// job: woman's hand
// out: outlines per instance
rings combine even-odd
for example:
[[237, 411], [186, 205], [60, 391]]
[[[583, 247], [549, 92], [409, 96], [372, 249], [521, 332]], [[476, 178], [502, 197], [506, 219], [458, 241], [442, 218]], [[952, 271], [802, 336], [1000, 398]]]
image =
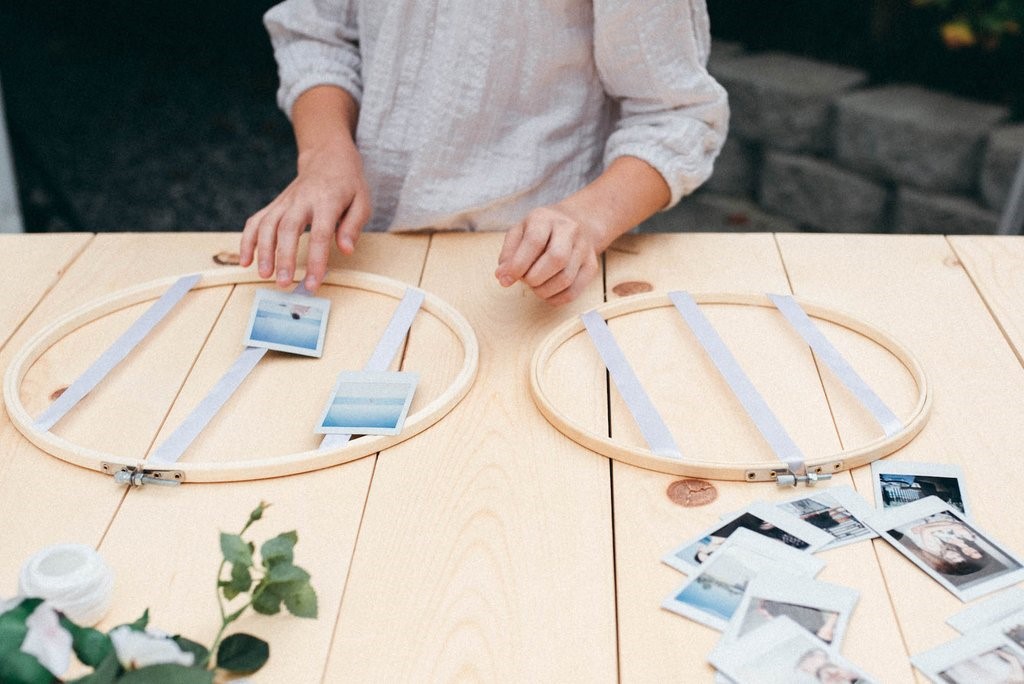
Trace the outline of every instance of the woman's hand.
[[359, 234], [369, 218], [371, 205], [368, 188], [362, 174], [361, 158], [353, 145], [343, 140], [334, 146], [300, 155], [298, 175], [280, 195], [246, 221], [241, 242], [241, 265], [251, 265], [255, 253], [258, 257], [258, 269], [260, 277], [269, 278], [274, 274], [275, 264], [277, 284], [283, 287], [293, 282], [298, 242], [307, 225], [311, 226], [305, 285], [308, 290], [315, 291], [324, 279], [332, 241], [344, 254], [351, 254]]
[[502, 286], [507, 287], [520, 280], [529, 285], [537, 296], [553, 305], [565, 304], [576, 298], [599, 272], [598, 249], [592, 228], [566, 208], [556, 205], [533, 210], [522, 223], [507, 232], [495, 275]]
[[315, 292], [325, 277], [332, 241], [344, 254], [351, 254], [359, 235], [369, 218], [372, 204], [362, 169], [362, 160], [352, 138], [357, 112], [355, 101], [346, 91], [333, 86], [320, 86], [308, 90], [296, 100], [292, 114], [299, 152], [297, 177], [270, 203], [247, 220], [241, 237], [240, 260], [241, 266], [249, 266], [257, 258], [259, 275], [264, 278], [276, 277], [278, 285], [284, 287], [293, 282], [299, 238], [307, 226], [311, 226], [305, 281], [305, 288]]

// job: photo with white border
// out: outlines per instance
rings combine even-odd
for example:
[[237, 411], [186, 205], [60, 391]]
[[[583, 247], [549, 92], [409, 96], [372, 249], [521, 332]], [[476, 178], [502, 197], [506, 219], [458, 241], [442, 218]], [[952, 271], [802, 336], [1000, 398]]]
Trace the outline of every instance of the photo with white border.
[[322, 357], [324, 341], [331, 303], [329, 299], [263, 289], [256, 290], [244, 341], [245, 346], [263, 348], [317, 358]]
[[1017, 583], [1024, 579], [1024, 565], [1017, 557], [965, 519], [960, 511], [934, 496], [919, 501], [880, 511], [865, 521], [901, 553], [957, 597], [966, 602]]
[[806, 494], [774, 504], [779, 508], [830, 534], [833, 539], [821, 550], [829, 550], [852, 543], [874, 538], [878, 535], [862, 521], [874, 512], [867, 501], [851, 487], [846, 484], [819, 490], [811, 490]]
[[399, 434], [407, 416], [419, 378], [416, 372], [403, 372], [341, 371], [315, 432], [319, 434], [390, 435]]
[[725, 629], [740, 603], [749, 582], [761, 572], [787, 573], [813, 578], [824, 566], [824, 561], [817, 557], [795, 549], [780, 542], [742, 528], [731, 535], [721, 549], [662, 603], [663, 608], [720, 631]]
[[831, 535], [766, 502], [757, 502], [737, 513], [731, 518], [716, 523], [677, 547], [663, 557], [662, 561], [681, 572], [689, 574], [698, 570], [726, 541], [737, 529], [747, 529], [768, 538], [774, 539], [798, 550], [813, 553], [825, 547], [833, 539]]
[[859, 592], [852, 588], [774, 572], [762, 572], [751, 580], [740, 604], [723, 634], [723, 641], [734, 641], [765, 624], [783, 616], [788, 617], [833, 649], [838, 649], [845, 634], [848, 623], [859, 597]]
[[968, 606], [953, 615], [945, 621], [962, 635], [997, 623], [1019, 613], [1024, 614], [1024, 589], [1017, 587], [1011, 587], [995, 594], [978, 603]]
[[715, 668], [737, 684], [800, 684], [818, 682], [855, 682], [859, 684], [871, 684], [877, 681], [865, 672], [822, 644], [819, 640], [793, 621], [783, 616], [771, 621], [734, 642], [720, 642], [707, 658]]
[[999, 684], [1024, 681], [1024, 652], [1004, 635], [1001, 630], [994, 626], [968, 634], [912, 657], [910, 662], [932, 681], [942, 684]]
[[896, 507], [931, 496], [936, 496], [959, 510], [969, 519], [971, 514], [967, 503], [963, 471], [959, 466], [953, 464], [933, 463], [921, 463], [879, 460], [872, 463], [871, 470], [876, 510]]

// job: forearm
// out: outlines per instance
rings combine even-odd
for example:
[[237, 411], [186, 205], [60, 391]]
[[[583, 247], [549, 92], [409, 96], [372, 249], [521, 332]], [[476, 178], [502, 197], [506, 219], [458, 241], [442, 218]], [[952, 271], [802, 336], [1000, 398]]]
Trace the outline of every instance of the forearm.
[[559, 203], [566, 211], [580, 219], [591, 232], [597, 253], [601, 253], [618, 237], [666, 206], [671, 198], [669, 186], [659, 172], [645, 162], [635, 157], [623, 156], [615, 159], [600, 176], [583, 188]]
[[345, 90], [335, 86], [325, 85], [312, 88], [304, 92], [295, 102], [292, 112], [292, 119], [298, 152], [298, 162], [300, 169], [307, 158], [322, 150], [339, 146], [354, 148], [354, 136], [358, 113], [358, 106], [352, 96]]

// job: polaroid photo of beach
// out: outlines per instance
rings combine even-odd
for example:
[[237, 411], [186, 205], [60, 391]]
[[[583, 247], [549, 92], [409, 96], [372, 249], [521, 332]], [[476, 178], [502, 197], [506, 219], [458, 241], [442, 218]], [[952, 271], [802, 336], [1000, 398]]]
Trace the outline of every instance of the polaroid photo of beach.
[[251, 347], [257, 347], [318, 358], [322, 356], [326, 329], [330, 308], [329, 299], [263, 289], [258, 289], [255, 295], [244, 344]]
[[1001, 684], [1024, 681], [1024, 652], [998, 628], [993, 626], [961, 637], [911, 658], [911, 663], [931, 680], [943, 684]]
[[785, 512], [766, 502], [758, 502], [728, 518], [718, 522], [695, 537], [678, 546], [663, 557], [661, 561], [682, 572], [688, 574], [697, 571], [703, 563], [715, 553], [737, 529], [747, 529], [768, 538], [777, 540], [798, 550], [812, 553], [821, 549], [833, 540], [833, 536], [791, 514]]
[[751, 531], [742, 528], [735, 531], [723, 545], [719, 551], [681, 586], [662, 602], [663, 608], [720, 631], [725, 629], [740, 603], [749, 582], [762, 572], [797, 575], [811, 579], [824, 567], [824, 561], [817, 557]]
[[865, 521], [899, 551], [957, 597], [966, 602], [1017, 583], [1024, 579], [1024, 566], [1015, 555], [968, 521], [960, 511], [934, 496], [920, 501], [880, 511]]
[[1019, 614], [1024, 619], [1024, 590], [1019, 587], [1010, 587], [991, 596], [982, 601], [964, 608], [947, 619], [948, 624], [962, 634], [966, 634], [995, 624]]
[[798, 497], [774, 504], [779, 508], [830, 534], [833, 540], [821, 550], [828, 550], [859, 541], [871, 539], [878, 535], [862, 521], [874, 512], [867, 501], [848, 485], [841, 485], [815, 491], [810, 491]]
[[734, 641], [765, 624], [783, 616], [790, 618], [831, 648], [838, 649], [844, 636], [850, 617], [859, 598], [859, 592], [851, 588], [818, 581], [785, 573], [762, 572], [750, 581], [743, 598], [723, 634], [723, 641]]
[[871, 684], [878, 681], [824, 645], [814, 636], [788, 617], [781, 616], [744, 635], [736, 641], [722, 642], [710, 653], [708, 659], [715, 668], [737, 684], [807, 684], [821, 682], [842, 682], [862, 684]]
[[331, 396], [315, 430], [317, 434], [392, 435], [399, 434], [405, 422], [419, 378], [418, 374], [413, 372], [393, 372], [343, 371], [339, 375]]
[[883, 509], [896, 507], [931, 496], [936, 496], [956, 508], [969, 519], [971, 515], [967, 504], [963, 473], [960, 467], [952, 464], [928, 463], [915, 463], [880, 460], [872, 463], [872, 478], [876, 508]]

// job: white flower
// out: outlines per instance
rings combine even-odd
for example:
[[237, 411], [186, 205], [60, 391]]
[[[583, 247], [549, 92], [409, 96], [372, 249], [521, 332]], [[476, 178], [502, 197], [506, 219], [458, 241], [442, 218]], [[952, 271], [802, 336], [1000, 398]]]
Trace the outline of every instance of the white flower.
[[72, 646], [72, 635], [60, 625], [57, 613], [50, 605], [44, 602], [38, 606], [26, 620], [25, 624], [28, 630], [20, 649], [24, 653], [34, 656], [42, 666], [56, 676], [61, 676], [69, 668]]
[[9, 599], [0, 599], [0, 615], [1, 615], [17, 607], [25, 599], [22, 597], [16, 596]]
[[156, 664], [171, 663], [186, 666], [192, 666], [194, 662], [194, 654], [183, 651], [173, 640], [162, 634], [136, 631], [125, 625], [113, 629], [109, 635], [120, 663], [128, 671]]

